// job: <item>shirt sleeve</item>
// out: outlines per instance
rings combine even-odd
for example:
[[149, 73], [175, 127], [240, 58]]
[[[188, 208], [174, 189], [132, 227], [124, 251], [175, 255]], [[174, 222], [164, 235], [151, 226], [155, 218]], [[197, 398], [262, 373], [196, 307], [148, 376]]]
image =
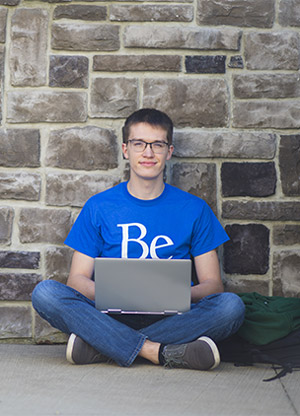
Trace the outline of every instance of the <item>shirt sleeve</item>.
[[229, 240], [229, 238], [227, 234], [211, 209], [204, 201], [202, 212], [200, 214], [196, 219], [194, 224], [191, 245], [191, 254], [195, 257], [215, 249], [222, 244]]
[[97, 224], [96, 218], [95, 209], [93, 209], [93, 204], [88, 200], [82, 209], [74, 224], [65, 241], [65, 244], [77, 251], [94, 258], [99, 256], [101, 254], [103, 245], [103, 240], [101, 234], [101, 224]]

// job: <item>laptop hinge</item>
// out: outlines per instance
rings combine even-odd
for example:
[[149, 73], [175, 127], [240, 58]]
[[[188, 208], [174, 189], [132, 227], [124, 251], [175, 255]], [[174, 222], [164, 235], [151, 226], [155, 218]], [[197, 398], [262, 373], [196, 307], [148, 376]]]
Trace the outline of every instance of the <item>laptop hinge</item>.
[[105, 313], [114, 314], [118, 314], [122, 313], [122, 310], [120, 309], [107, 309], [107, 312]]
[[179, 310], [165, 310], [164, 313], [164, 315], [172, 315], [179, 314], [181, 313], [177, 311]]
[[102, 313], [111, 314], [123, 314], [142, 315], [171, 315], [182, 314], [182, 312], [178, 312], [177, 310], [166, 310], [162, 312], [158, 312], [150, 311], [152, 312], [140, 311], [123, 311], [125, 310], [114, 308], [116, 309], [113, 309], [101, 310]]

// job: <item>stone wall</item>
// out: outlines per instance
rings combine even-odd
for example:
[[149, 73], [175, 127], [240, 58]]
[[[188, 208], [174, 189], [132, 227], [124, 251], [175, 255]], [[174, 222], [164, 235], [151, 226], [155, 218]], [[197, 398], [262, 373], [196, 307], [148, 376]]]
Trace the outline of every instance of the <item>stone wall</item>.
[[66, 280], [72, 252], [62, 243], [87, 197], [128, 178], [128, 167], [120, 152], [122, 123], [131, 112], [145, 106], [156, 107], [167, 112], [175, 122], [175, 154], [166, 171], [167, 181], [207, 200], [232, 238], [219, 252], [226, 288], [233, 291], [257, 291], [264, 294], [299, 296], [300, 282], [300, 87], [300, 0], [170, 0], [134, 1], [0, 0], [0, 74], [1, 86], [0, 171], [0, 339], [27, 342], [62, 341], [63, 337], [43, 322], [32, 310], [30, 298], [34, 286], [42, 279]]

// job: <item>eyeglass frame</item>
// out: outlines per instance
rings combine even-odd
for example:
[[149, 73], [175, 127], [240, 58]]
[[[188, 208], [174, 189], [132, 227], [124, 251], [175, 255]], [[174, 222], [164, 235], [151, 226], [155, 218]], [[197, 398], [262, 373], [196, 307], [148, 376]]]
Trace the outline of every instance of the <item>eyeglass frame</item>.
[[[137, 153], [141, 153], [144, 152], [147, 148], [148, 144], [149, 145], [152, 152], [157, 154], [157, 153], [154, 149], [153, 151], [152, 145], [156, 143], [163, 144], [168, 148], [171, 146], [168, 142], [162, 141], [157, 140], [153, 142], [147, 142], [143, 139], [128, 139], [127, 142], [128, 143], [136, 141], [142, 142], [145, 146], [143, 150], [139, 151], [133, 150], [137, 152]], [[162, 153], [158, 153], [158, 154], [162, 154], [163, 152]], [[165, 148], [161, 149], [164, 150]]]

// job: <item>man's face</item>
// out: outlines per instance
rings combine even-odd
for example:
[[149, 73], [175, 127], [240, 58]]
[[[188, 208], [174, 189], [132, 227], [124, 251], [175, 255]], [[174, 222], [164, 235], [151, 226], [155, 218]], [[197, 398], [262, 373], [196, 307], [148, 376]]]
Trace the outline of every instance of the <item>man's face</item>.
[[162, 144], [162, 149], [156, 150], [154, 145], [152, 150], [149, 145], [143, 150], [136, 148], [136, 140], [140, 139], [148, 143], [152, 143], [156, 142], [163, 143], [167, 143], [167, 131], [160, 127], [155, 127], [147, 123], [137, 123], [130, 127], [129, 139], [127, 144], [123, 143], [122, 146], [124, 157], [129, 160], [131, 171], [131, 175], [136, 175], [145, 179], [155, 179], [159, 177], [163, 178], [163, 173], [166, 161], [171, 158], [173, 151], [173, 146]]

